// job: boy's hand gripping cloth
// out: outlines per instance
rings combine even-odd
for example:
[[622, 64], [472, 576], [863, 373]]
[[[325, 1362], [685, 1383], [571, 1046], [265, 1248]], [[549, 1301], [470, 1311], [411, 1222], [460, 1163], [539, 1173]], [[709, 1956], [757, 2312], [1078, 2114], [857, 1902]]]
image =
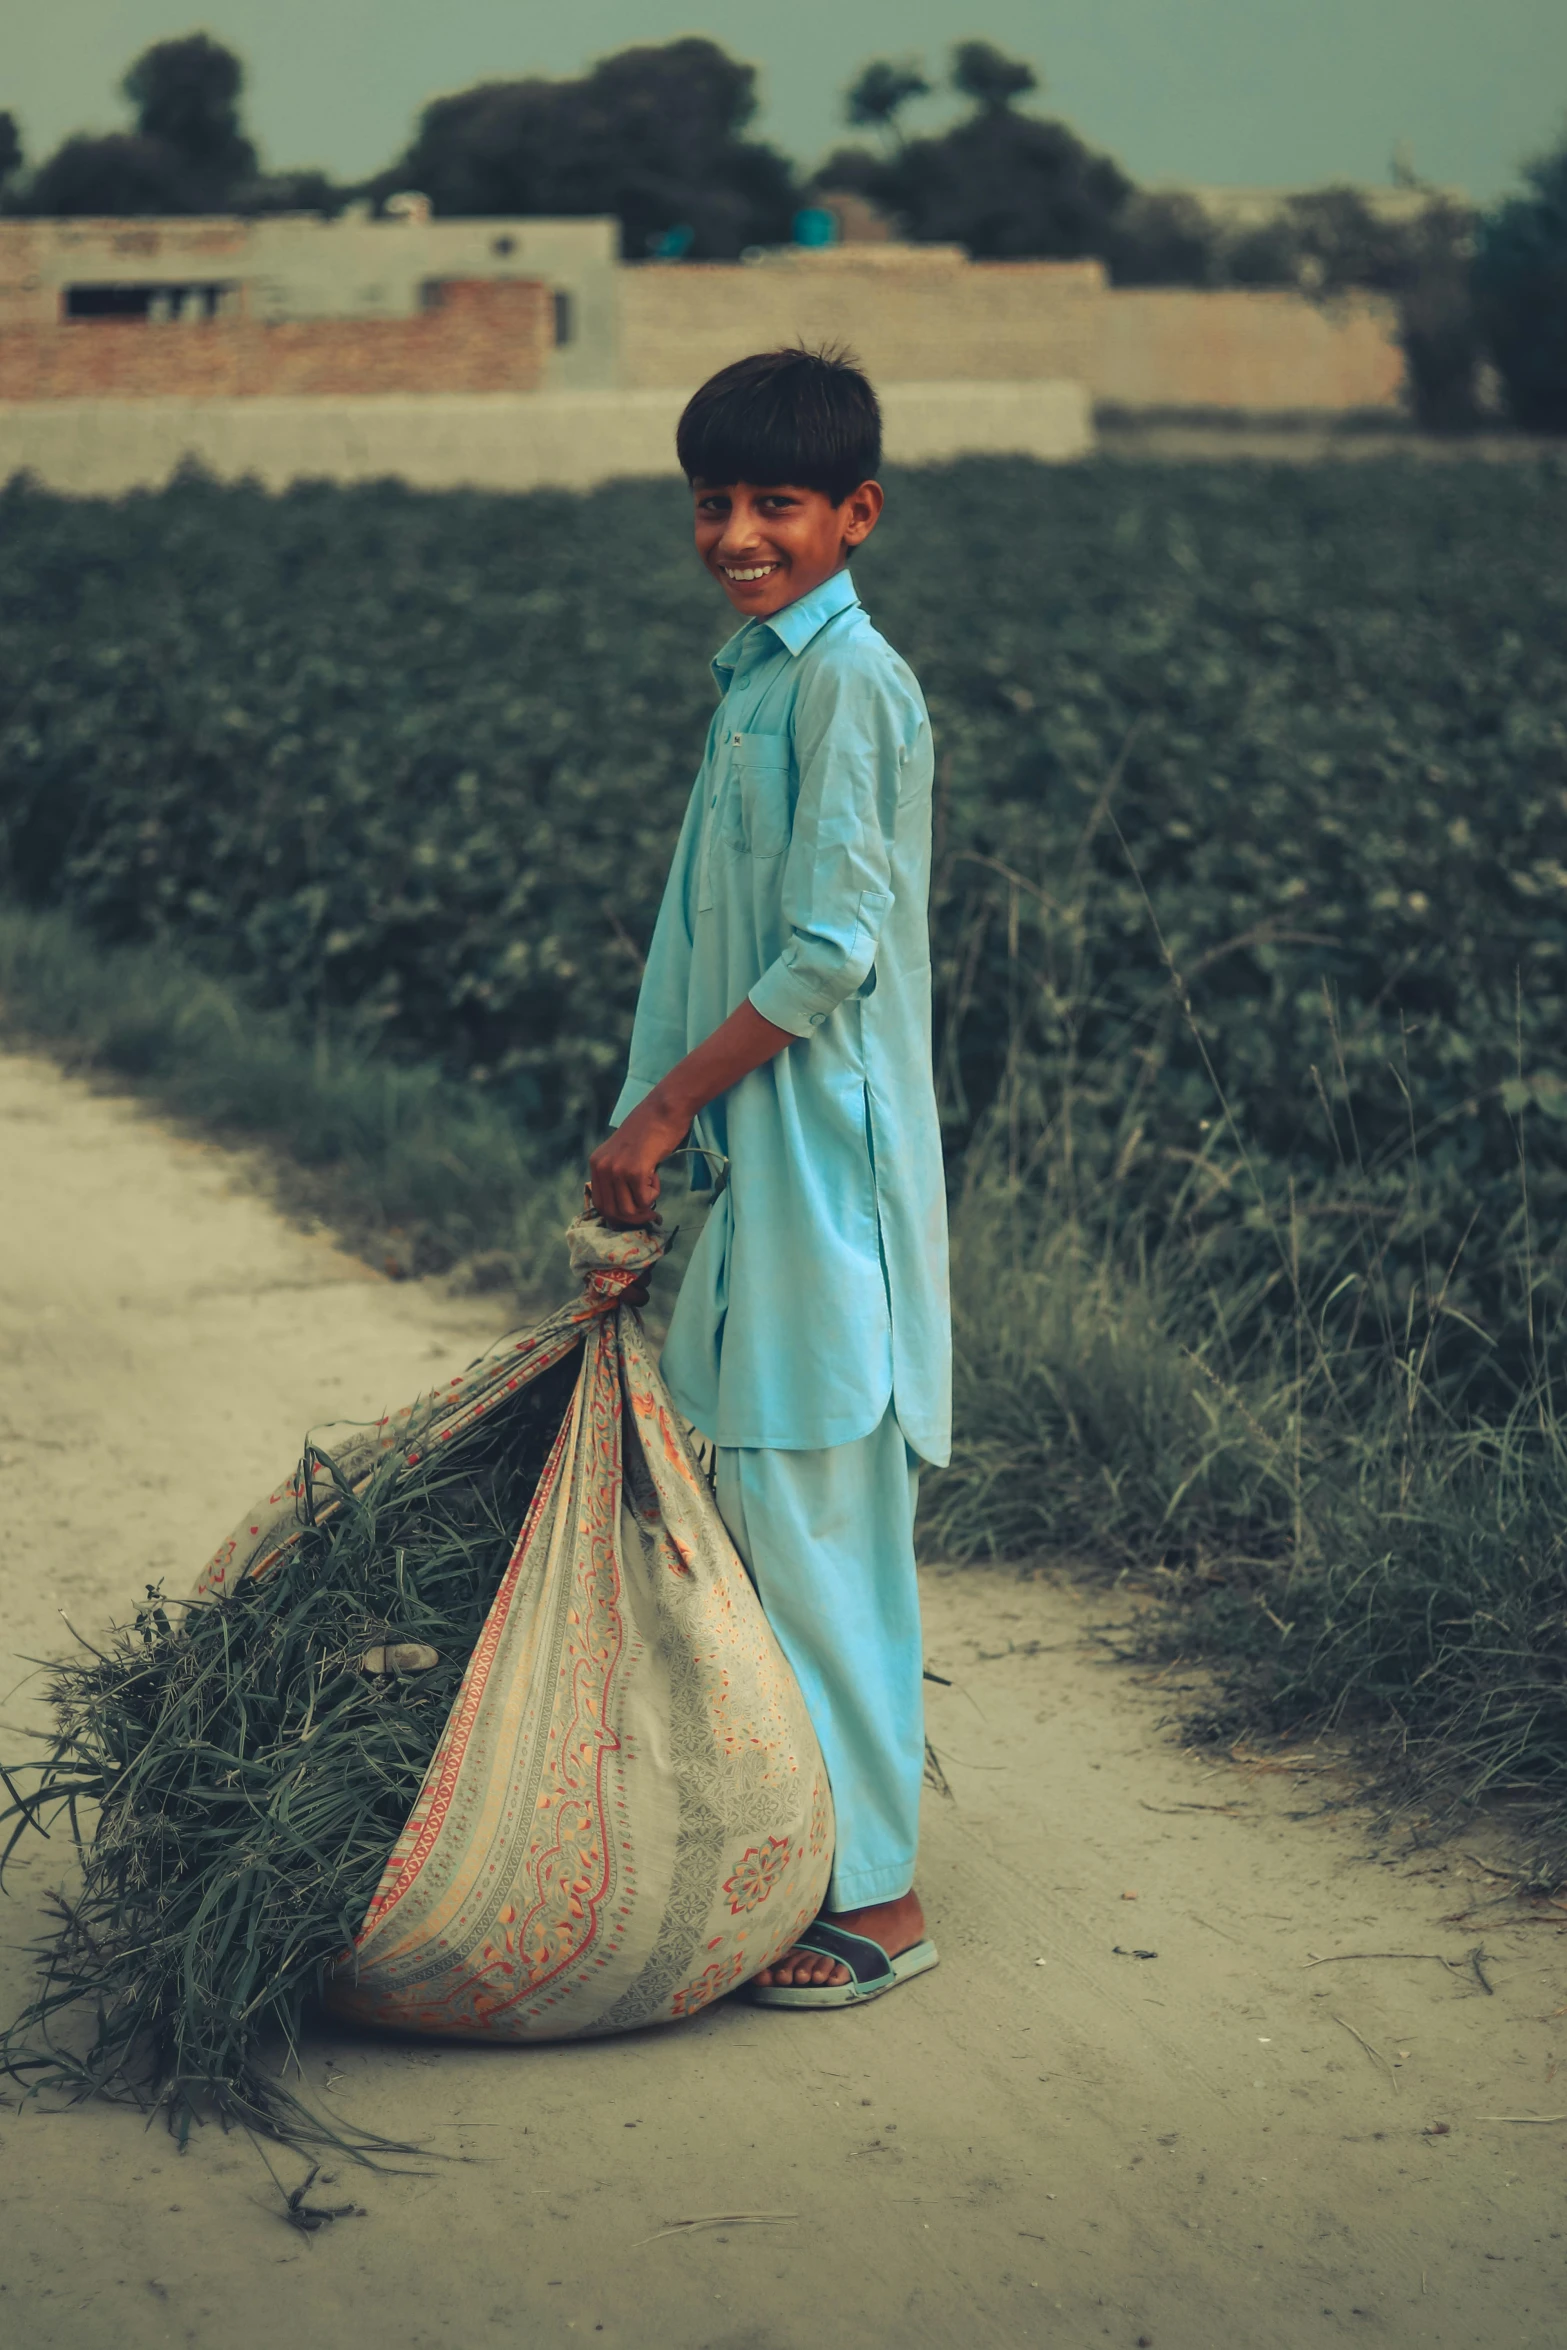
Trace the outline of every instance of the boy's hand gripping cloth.
[[788, 1949], [821, 1907], [830, 1874], [834, 1826], [825, 1769], [800, 1693], [727, 1534], [634, 1312], [617, 1300], [668, 1244], [650, 1231], [616, 1231], [584, 1215], [567, 1237], [586, 1295], [455, 1382], [437, 1405], [394, 1415], [362, 1442], [362, 1462], [336, 1452], [330, 1477], [314, 1458], [249, 1519], [203, 1575], [203, 1592], [267, 1568], [307, 1518], [317, 1520], [393, 1446], [416, 1461], [587, 1339], [575, 1394], [426, 1776], [353, 1946], [338, 1964], [327, 1995], [336, 2013], [401, 2031], [511, 2040], [599, 2035], [691, 2015]]

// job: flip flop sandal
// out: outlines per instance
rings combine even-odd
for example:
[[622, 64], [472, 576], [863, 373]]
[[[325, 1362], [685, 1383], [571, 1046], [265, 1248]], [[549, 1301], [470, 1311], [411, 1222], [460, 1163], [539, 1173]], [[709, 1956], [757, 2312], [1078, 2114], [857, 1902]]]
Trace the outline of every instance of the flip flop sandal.
[[938, 1965], [938, 1952], [930, 1939], [923, 1940], [892, 1958], [874, 1941], [819, 1919], [798, 1937], [793, 1947], [832, 1958], [849, 1969], [850, 1981], [836, 1985], [750, 1985], [749, 1995], [753, 2003], [781, 2007], [822, 2009], [847, 2007], [872, 2000]]

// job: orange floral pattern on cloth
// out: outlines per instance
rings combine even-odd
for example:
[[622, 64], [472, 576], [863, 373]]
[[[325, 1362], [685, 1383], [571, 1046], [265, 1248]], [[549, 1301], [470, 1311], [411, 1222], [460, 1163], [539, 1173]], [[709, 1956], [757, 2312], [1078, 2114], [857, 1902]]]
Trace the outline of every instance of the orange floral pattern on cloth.
[[218, 1595], [242, 1574], [261, 1573], [397, 1445], [411, 1464], [586, 1340], [576, 1392], [425, 1777], [357, 1936], [329, 1984], [328, 2003], [343, 2015], [398, 2030], [467, 2038], [546, 2039], [605, 2034], [690, 2015], [756, 1973], [795, 1941], [823, 1902], [831, 1860], [831, 1806], [824, 1766], [800, 1693], [729, 1538], [634, 1312], [617, 1299], [665, 1245], [656, 1234], [615, 1232], [584, 1216], [568, 1236], [584, 1297], [437, 1394], [327, 1454], [322, 1447], [246, 1521], [204, 1574], [202, 1595]]
[[744, 1971], [742, 1957], [737, 1953], [731, 1960], [712, 1963], [692, 1982], [675, 1994], [672, 2004], [672, 2014], [675, 2019], [695, 2013], [733, 1988], [740, 1980]]
[[788, 1837], [768, 1839], [765, 1846], [752, 1848], [745, 1853], [733, 1876], [726, 1881], [723, 1889], [730, 1897], [731, 1913], [737, 1915], [752, 1911], [768, 1898], [775, 1885], [784, 1878], [791, 1855]]

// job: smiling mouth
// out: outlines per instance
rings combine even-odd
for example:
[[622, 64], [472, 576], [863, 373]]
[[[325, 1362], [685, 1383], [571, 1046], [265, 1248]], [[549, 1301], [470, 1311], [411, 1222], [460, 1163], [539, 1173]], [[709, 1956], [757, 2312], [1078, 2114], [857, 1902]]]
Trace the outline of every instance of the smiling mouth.
[[766, 578], [781, 567], [776, 561], [742, 566], [721, 563], [718, 567], [725, 579], [735, 584], [753, 584]]

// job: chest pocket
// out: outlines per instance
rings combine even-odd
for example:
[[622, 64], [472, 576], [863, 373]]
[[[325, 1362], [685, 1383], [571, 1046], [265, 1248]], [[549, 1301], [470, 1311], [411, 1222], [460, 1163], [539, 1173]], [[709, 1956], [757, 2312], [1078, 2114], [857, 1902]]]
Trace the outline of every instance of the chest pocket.
[[722, 835], [726, 849], [761, 859], [778, 858], [789, 846], [792, 822], [792, 759], [788, 735], [738, 734], [730, 743], [731, 780]]

